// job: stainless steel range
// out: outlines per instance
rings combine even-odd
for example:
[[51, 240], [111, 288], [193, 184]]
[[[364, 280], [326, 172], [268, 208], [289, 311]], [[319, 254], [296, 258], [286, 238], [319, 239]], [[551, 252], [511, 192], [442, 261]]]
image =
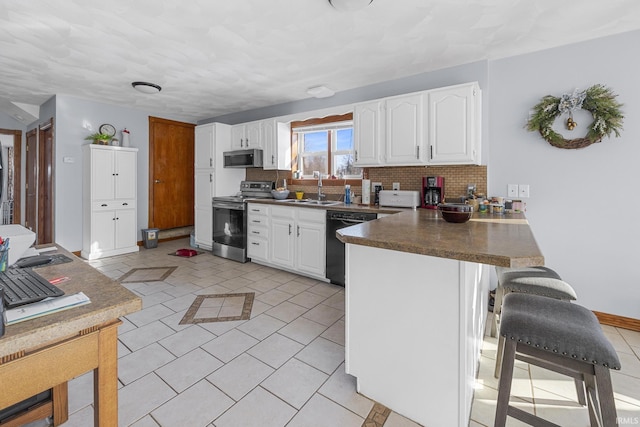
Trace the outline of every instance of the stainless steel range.
[[213, 212], [213, 240], [212, 251], [214, 255], [242, 262], [248, 261], [247, 255], [247, 226], [246, 203], [249, 199], [264, 198], [272, 198], [271, 191], [275, 186], [274, 181], [242, 181], [240, 187], [240, 193], [234, 196], [216, 197], [212, 198]]

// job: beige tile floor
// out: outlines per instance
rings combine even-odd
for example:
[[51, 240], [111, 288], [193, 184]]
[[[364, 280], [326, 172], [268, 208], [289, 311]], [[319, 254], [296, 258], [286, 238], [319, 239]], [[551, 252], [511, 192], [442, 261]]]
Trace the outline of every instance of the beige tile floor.
[[[150, 282], [132, 282], [123, 284], [143, 298], [143, 310], [126, 317], [119, 331], [119, 426], [152, 427], [248, 427], [252, 426], [325, 427], [360, 427], [375, 403], [355, 392], [355, 379], [344, 372], [344, 289], [339, 287], [252, 263], [242, 264], [218, 258], [206, 253], [188, 259], [167, 255], [188, 246], [188, 238], [159, 244], [158, 248], [90, 262], [94, 266], [115, 280], [134, 268], [177, 267], [164, 281], [147, 271]], [[572, 380], [520, 363], [516, 369], [513, 391], [518, 406], [546, 417], [563, 426], [588, 426], [586, 409], [576, 405]], [[640, 425], [640, 333], [609, 327], [603, 328], [619, 353], [624, 370], [612, 374], [620, 425]], [[251, 320], [178, 325], [197, 295], [255, 292]], [[486, 335], [472, 411], [471, 427], [493, 425], [498, 382], [493, 377], [496, 341]], [[70, 382], [70, 418], [65, 427], [92, 425], [92, 376], [84, 375]], [[410, 427], [416, 424], [392, 411], [384, 427]], [[508, 426], [521, 426], [519, 422], [509, 419]], [[441, 357], [434, 342], [434, 358]], [[32, 423], [31, 427], [40, 426], [44, 423]]]

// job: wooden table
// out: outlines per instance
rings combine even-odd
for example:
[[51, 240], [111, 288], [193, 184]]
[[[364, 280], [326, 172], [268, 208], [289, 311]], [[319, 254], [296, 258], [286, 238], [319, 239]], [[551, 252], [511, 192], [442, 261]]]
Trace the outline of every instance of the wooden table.
[[59, 248], [57, 252], [46, 252], [47, 254], [62, 253], [72, 259], [72, 262], [36, 268], [36, 272], [47, 279], [66, 277], [70, 279], [58, 285], [68, 295], [82, 291], [91, 299], [90, 304], [51, 314], [5, 327], [5, 334], [0, 341], [0, 408], [5, 408], [29, 398], [46, 390], [52, 389], [52, 399], [29, 413], [21, 415], [21, 419], [4, 422], [2, 426], [16, 425], [53, 415], [55, 426], [68, 419], [67, 396], [67, 381], [93, 369], [94, 375], [94, 425], [102, 427], [118, 425], [117, 328], [121, 323], [119, 318], [141, 309], [142, 304], [139, 297], [65, 250]]

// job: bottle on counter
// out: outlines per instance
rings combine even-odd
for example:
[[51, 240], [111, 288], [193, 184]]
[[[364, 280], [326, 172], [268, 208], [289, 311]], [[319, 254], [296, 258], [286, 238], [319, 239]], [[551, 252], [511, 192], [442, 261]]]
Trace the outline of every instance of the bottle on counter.
[[344, 203], [346, 204], [350, 204], [351, 202], [351, 196], [350, 185], [348, 184], [344, 186], [346, 187], [345, 188]]

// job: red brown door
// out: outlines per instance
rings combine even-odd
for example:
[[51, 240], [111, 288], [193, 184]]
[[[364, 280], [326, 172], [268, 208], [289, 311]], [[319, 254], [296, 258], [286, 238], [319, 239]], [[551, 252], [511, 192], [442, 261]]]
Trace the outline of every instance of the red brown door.
[[25, 186], [25, 227], [37, 233], [37, 214], [38, 210], [37, 191], [38, 184], [37, 179], [38, 168], [37, 159], [37, 151], [38, 147], [37, 140], [37, 129], [33, 129], [26, 134], [26, 153]]
[[149, 171], [150, 178], [149, 189], [149, 227], [167, 229], [194, 225], [194, 151], [195, 125], [187, 123], [149, 117], [149, 148], [150, 152]]
[[38, 219], [37, 244], [54, 243], [54, 193], [53, 180], [54, 174], [53, 167], [54, 163], [53, 120], [51, 118], [48, 122], [40, 126], [40, 130], [38, 148]]

